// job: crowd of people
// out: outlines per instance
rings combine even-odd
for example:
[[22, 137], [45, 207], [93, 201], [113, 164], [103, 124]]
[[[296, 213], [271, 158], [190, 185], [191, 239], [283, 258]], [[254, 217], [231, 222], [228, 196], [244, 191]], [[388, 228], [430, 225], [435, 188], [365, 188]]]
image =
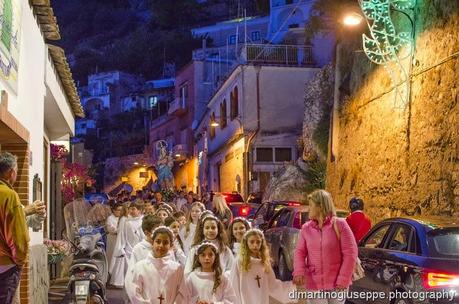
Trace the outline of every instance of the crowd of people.
[[238, 303], [245, 304], [268, 303], [270, 295], [283, 303], [291, 302], [287, 294], [296, 288], [292, 282], [283, 282], [276, 279], [271, 265], [268, 246], [262, 231], [252, 228], [247, 219], [239, 217], [233, 218], [224, 198], [220, 193], [205, 197], [199, 202], [193, 193], [179, 193], [172, 202], [164, 202], [160, 191], [153, 194], [138, 191], [135, 197], [128, 198], [126, 193], [119, 194], [111, 203], [113, 212], [107, 219], [106, 228], [109, 233], [108, 242], [108, 254], [110, 266], [110, 285], [124, 290], [126, 302], [137, 303], [200, 303]]
[[[294, 255], [293, 281], [283, 282], [275, 278], [271, 263], [268, 245], [262, 231], [252, 228], [248, 220], [240, 217], [234, 219], [222, 194], [206, 194], [199, 201], [195, 193], [179, 191], [173, 199], [164, 200], [161, 192], [152, 193], [144, 189], [133, 196], [123, 191], [110, 201], [112, 213], [104, 221], [108, 236], [107, 253], [109, 260], [109, 285], [123, 289], [126, 303], [155, 303], [164, 304], [175, 303], [208, 304], [213, 303], [262, 304], [269, 303], [270, 296], [282, 303], [297, 302], [290, 296], [300, 285], [308, 291], [346, 291], [352, 283], [359, 265], [356, 243], [370, 230], [371, 221], [363, 212], [363, 200], [354, 197], [349, 203], [352, 214], [345, 220], [337, 217], [331, 194], [323, 190], [317, 190], [308, 195], [309, 211], [309, 221], [302, 226]], [[12, 188], [17, 176], [17, 158], [10, 153], [2, 152], [0, 158], [0, 277], [3, 283], [0, 287], [0, 302], [10, 304], [17, 295], [17, 288], [22, 267], [26, 260], [28, 249], [28, 226], [33, 227], [33, 222], [42, 220], [46, 212], [43, 202], [37, 201], [23, 208], [18, 195]], [[329, 303], [344, 303], [344, 298], [308, 298], [308, 303], [316, 304]]]
[[[205, 304], [215, 303], [266, 304], [271, 297], [282, 303], [297, 302], [288, 296], [299, 286], [312, 290], [327, 290], [346, 291], [351, 284], [357, 261], [357, 242], [369, 230], [371, 223], [363, 211], [363, 201], [355, 197], [350, 202], [351, 214], [347, 220], [337, 218], [331, 195], [324, 190], [316, 190], [308, 196], [310, 220], [302, 227], [295, 251], [293, 281], [285, 282], [276, 279], [271, 263], [269, 249], [262, 231], [253, 228], [247, 219], [239, 217], [233, 218], [222, 194], [206, 195], [199, 200], [194, 193], [179, 192], [173, 200], [165, 202], [160, 192], [137, 191], [136, 196], [129, 197], [127, 193], [121, 193], [111, 202], [113, 213], [107, 220], [110, 285], [124, 290], [126, 303], [191, 303]], [[310, 299], [308, 303], [344, 303], [343, 299]]]

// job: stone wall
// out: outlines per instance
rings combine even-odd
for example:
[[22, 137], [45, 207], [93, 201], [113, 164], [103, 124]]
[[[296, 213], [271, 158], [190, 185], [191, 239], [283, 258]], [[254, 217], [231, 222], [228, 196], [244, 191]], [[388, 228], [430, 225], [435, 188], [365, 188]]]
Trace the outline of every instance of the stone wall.
[[[349, 94], [340, 98], [337, 121], [334, 125], [331, 146], [334, 155], [328, 158], [327, 187], [340, 207], [347, 207], [347, 202], [353, 194], [362, 197], [366, 203], [366, 210], [374, 220], [392, 216], [410, 214], [458, 216], [459, 212], [459, 110], [458, 102], [459, 76], [459, 1], [419, 1], [415, 9], [416, 46], [412, 68], [411, 94], [406, 105], [400, 105], [400, 100], [392, 86], [386, 70], [369, 62], [362, 52], [346, 52], [350, 46], [343, 44], [342, 62], [350, 63]], [[349, 67], [344, 65], [338, 67], [344, 71]]]
[[30, 246], [29, 278], [29, 283], [30, 303], [48, 303], [49, 277], [48, 267], [47, 260], [47, 249], [45, 245], [41, 245]]

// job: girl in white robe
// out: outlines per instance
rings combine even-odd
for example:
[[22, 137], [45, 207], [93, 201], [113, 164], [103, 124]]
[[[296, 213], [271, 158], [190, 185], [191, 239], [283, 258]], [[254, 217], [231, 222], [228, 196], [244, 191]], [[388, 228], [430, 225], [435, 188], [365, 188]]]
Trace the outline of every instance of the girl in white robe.
[[264, 304], [269, 303], [270, 296], [282, 303], [291, 303], [296, 301], [289, 298], [289, 293], [296, 290], [296, 286], [291, 282], [282, 282], [276, 278], [270, 263], [270, 259], [269, 250], [264, 237], [263, 232], [257, 229], [250, 229], [244, 236], [241, 245], [240, 251], [236, 262], [231, 273], [231, 279], [232, 285], [236, 292], [237, 304]]
[[236, 258], [240, 248], [240, 244], [245, 233], [247, 231], [251, 228], [250, 223], [245, 218], [241, 217], [235, 217], [231, 223], [228, 228], [229, 243], [229, 247], [232, 251]]
[[171, 249], [171, 253], [174, 257], [176, 261], [180, 263], [183, 267], [185, 265], [186, 261], [186, 256], [183, 250], [183, 243], [181, 239], [179, 234], [180, 226], [178, 220], [173, 217], [167, 217], [164, 221], [166, 227], [168, 227], [173, 231], [174, 235], [174, 241], [173, 245]]
[[189, 251], [193, 242], [196, 229], [197, 223], [201, 214], [205, 210], [205, 206], [199, 202], [194, 202], [191, 206], [190, 211], [187, 216], [187, 222], [184, 227], [183, 226], [179, 233], [181, 238], [183, 242], [184, 252], [187, 257], [189, 252]]
[[171, 230], [163, 225], [154, 230], [152, 234], [153, 246], [152, 251], [147, 258], [137, 263], [133, 269], [133, 276], [132, 280], [126, 287], [128, 295], [134, 295], [130, 299], [133, 304], [147, 304], [151, 303], [170, 304], [179, 304], [186, 303], [186, 291], [183, 279], [183, 267], [178, 263], [172, 260], [169, 251], [173, 241], [173, 234]]
[[220, 262], [223, 272], [229, 274], [233, 266], [234, 260], [233, 254], [227, 245], [227, 239], [225, 230], [223, 225], [220, 220], [216, 217], [212, 215], [205, 215], [202, 219], [198, 226], [195, 236], [193, 246], [190, 250], [185, 266], [185, 277], [192, 271], [193, 260], [196, 253], [197, 248], [203, 241], [207, 241], [212, 243], [217, 246], [219, 253], [220, 258]]
[[185, 284], [188, 298], [186, 303], [202, 303], [225, 304], [232, 304], [236, 302], [236, 295], [229, 279], [222, 273], [219, 258], [218, 248], [213, 244], [209, 242], [203, 242], [197, 248], [196, 254], [194, 258], [193, 266], [193, 270], [185, 280]]

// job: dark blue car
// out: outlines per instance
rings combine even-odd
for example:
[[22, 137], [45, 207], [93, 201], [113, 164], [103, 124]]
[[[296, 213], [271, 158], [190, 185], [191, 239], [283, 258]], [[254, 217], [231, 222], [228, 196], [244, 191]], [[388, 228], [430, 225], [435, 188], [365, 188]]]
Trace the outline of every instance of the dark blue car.
[[365, 272], [365, 277], [353, 283], [350, 289], [351, 298], [347, 298], [349, 303], [385, 303], [389, 304], [442, 303], [459, 303], [459, 220], [450, 218], [433, 218], [396, 218], [384, 220], [373, 227], [359, 244], [359, 257]]

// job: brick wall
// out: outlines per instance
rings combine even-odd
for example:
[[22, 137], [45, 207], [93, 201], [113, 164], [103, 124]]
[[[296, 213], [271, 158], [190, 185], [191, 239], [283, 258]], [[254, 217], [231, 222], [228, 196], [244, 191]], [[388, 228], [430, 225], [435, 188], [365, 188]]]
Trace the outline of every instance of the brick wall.
[[[21, 201], [23, 205], [27, 205], [29, 202], [29, 155], [28, 146], [27, 142], [22, 144], [2, 144], [2, 150], [10, 152], [18, 157], [18, 168], [17, 181], [14, 188], [19, 195]], [[22, 271], [20, 283], [20, 296], [21, 304], [25, 304], [29, 303], [29, 271], [30, 273], [29, 265], [28, 261], [24, 266]]]

